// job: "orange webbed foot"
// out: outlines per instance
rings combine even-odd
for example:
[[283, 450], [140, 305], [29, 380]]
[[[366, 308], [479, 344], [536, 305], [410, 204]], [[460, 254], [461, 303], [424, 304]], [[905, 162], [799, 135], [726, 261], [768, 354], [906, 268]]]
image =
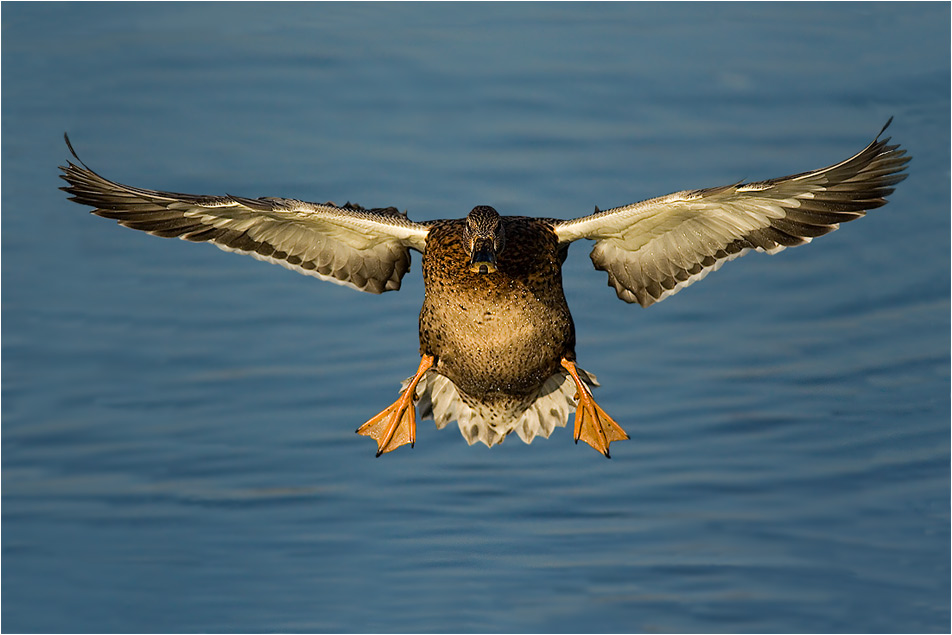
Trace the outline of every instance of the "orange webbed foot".
[[576, 443], [581, 440], [603, 454], [606, 458], [610, 458], [609, 447], [612, 442], [630, 439], [629, 435], [596, 403], [588, 387], [580, 378], [573, 362], [563, 358], [561, 364], [571, 375], [577, 386], [577, 400], [574, 436]]
[[361, 435], [372, 437], [377, 441], [378, 449], [376, 456], [392, 451], [401, 446], [410, 443], [411, 447], [415, 442], [415, 407], [408, 387], [397, 401], [363, 424], [356, 432]]
[[401, 394], [397, 401], [369, 420], [356, 430], [358, 434], [371, 437], [377, 441], [378, 446], [377, 457], [394, 450], [403, 445], [408, 444], [412, 447], [415, 442], [416, 429], [415, 414], [415, 388], [424, 374], [434, 364], [434, 357], [427, 355], [423, 355], [419, 368], [407, 387]]

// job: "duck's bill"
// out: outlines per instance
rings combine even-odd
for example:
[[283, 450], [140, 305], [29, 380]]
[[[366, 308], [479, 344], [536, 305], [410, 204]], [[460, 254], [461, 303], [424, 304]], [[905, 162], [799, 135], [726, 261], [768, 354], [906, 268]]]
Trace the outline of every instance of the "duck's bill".
[[497, 272], [496, 257], [491, 244], [486, 245], [477, 247], [472, 254], [469, 268], [471, 272], [484, 274]]

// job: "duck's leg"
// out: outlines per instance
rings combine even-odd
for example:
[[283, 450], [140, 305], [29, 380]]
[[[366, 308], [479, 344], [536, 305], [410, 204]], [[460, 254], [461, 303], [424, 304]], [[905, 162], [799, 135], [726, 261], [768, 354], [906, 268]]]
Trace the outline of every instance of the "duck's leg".
[[435, 357], [423, 354], [418, 370], [406, 388], [401, 394], [397, 401], [362, 425], [356, 432], [362, 435], [374, 438], [378, 444], [377, 457], [408, 443], [412, 446], [415, 442], [415, 409], [414, 404], [416, 387], [425, 372], [433, 366]]
[[613, 441], [626, 440], [630, 438], [626, 432], [596, 403], [589, 388], [579, 377], [575, 363], [563, 357], [560, 363], [571, 375], [577, 387], [577, 403], [575, 417], [574, 437], [576, 442], [582, 440], [610, 459], [609, 446]]

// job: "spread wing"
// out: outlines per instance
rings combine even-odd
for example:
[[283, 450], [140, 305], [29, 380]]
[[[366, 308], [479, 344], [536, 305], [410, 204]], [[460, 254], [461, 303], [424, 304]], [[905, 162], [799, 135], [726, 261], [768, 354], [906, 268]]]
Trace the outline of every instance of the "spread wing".
[[295, 271], [364, 291], [375, 293], [398, 289], [410, 263], [409, 249], [424, 251], [429, 227], [409, 220], [395, 208], [366, 209], [350, 204], [340, 207], [331, 203], [317, 204], [282, 198], [244, 198], [233, 196], [199, 196], [131, 187], [108, 180], [85, 167], [66, 138], [67, 146], [80, 165], [69, 162], [60, 176], [70, 184], [63, 188], [75, 202], [93, 207], [96, 215], [117, 220], [122, 225], [164, 237], [177, 237], [194, 242], [209, 242], [224, 250], [248, 255], [263, 261], [279, 264]]
[[884, 205], [894, 186], [908, 176], [903, 171], [910, 158], [896, 145], [888, 145], [889, 139], [878, 139], [889, 123], [863, 151], [835, 165], [818, 170], [760, 182], [680, 192], [558, 223], [554, 229], [563, 244], [582, 238], [596, 240], [591, 256], [595, 268], [608, 272], [609, 282], [621, 299], [648, 307], [698, 280], [725, 263], [753, 249], [773, 254], [787, 247], [799, 245], [837, 229], [839, 224], [861, 217], [868, 210]]

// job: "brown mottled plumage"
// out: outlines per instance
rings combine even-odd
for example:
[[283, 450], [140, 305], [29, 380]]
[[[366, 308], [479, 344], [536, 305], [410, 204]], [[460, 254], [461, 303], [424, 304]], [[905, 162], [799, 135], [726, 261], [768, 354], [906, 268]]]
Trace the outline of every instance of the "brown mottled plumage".
[[72, 201], [94, 207], [93, 213], [156, 235], [205, 242], [373, 294], [397, 289], [409, 266], [411, 249], [422, 253], [425, 297], [420, 316], [420, 367], [405, 383], [397, 401], [357, 429], [378, 442], [378, 455], [415, 441], [416, 406], [440, 428], [455, 420], [467, 441], [495, 445], [514, 432], [527, 443], [564, 425], [575, 409], [575, 441], [582, 440], [608, 457], [610, 443], [629, 437], [591, 397], [596, 378], [575, 365], [575, 329], [562, 289], [561, 270], [570, 242], [583, 238], [595, 241], [591, 256], [595, 267], [606, 272], [620, 299], [648, 306], [678, 292], [728, 261], [753, 250], [771, 253], [808, 242], [884, 204], [894, 185], [905, 179], [906, 152], [878, 137], [862, 151], [830, 167], [767, 181], [680, 192], [570, 220], [500, 216], [491, 206], [477, 206], [465, 219], [413, 222], [393, 208], [367, 210], [355, 205], [314, 204], [290, 199], [195, 196], [125, 186], [103, 178], [81, 163], [62, 167]]
[[[482, 440], [491, 446], [502, 439], [517, 426], [524, 412], [537, 400], [540, 388], [551, 377], [562, 374], [561, 359], [575, 360], [574, 324], [562, 290], [560, 270], [567, 252], [567, 245], [560, 245], [553, 229], [554, 220], [523, 217], [500, 217], [492, 208], [483, 206], [475, 208], [467, 219], [438, 221], [431, 226], [422, 265], [426, 291], [420, 318], [420, 355], [431, 355], [437, 360], [434, 369], [453, 383], [463, 403], [478, 413], [480, 421], [471, 421], [463, 432], [469, 441]], [[479, 273], [479, 267], [469, 265], [473, 246], [467, 244], [466, 221], [487, 217], [500, 222], [506, 246], [496, 253], [493, 272]], [[527, 430], [521, 436], [530, 440], [534, 434]]]
[[497, 270], [492, 273], [474, 273], [466, 264], [470, 256], [461, 239], [465, 219], [435, 222], [430, 231], [422, 265], [426, 291], [420, 318], [421, 353], [429, 353], [437, 358], [436, 370], [447, 377], [467, 396], [489, 401], [527, 397], [560, 368], [560, 360], [564, 355], [574, 360], [574, 325], [562, 290], [560, 269], [566, 251], [559, 252], [558, 241], [550, 223], [541, 219], [522, 217], [505, 217], [502, 221], [510, 248], [497, 255]]

